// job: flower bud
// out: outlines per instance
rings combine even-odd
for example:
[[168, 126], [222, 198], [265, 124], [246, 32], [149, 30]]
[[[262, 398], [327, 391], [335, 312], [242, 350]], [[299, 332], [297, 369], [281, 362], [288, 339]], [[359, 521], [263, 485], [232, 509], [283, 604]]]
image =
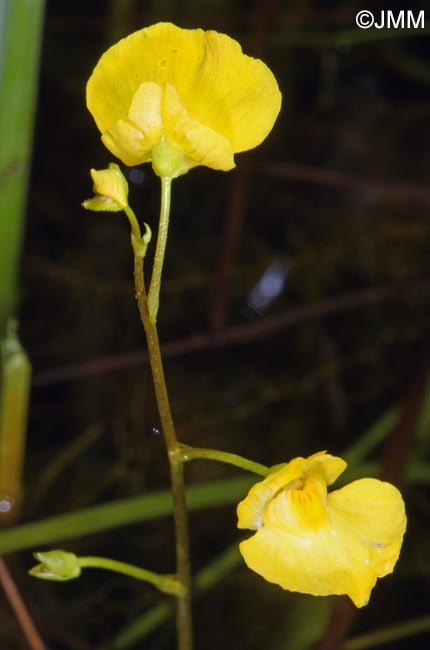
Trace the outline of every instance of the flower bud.
[[128, 184], [118, 165], [111, 163], [108, 169], [100, 170], [91, 169], [91, 174], [94, 184], [93, 189], [96, 196], [81, 203], [83, 207], [95, 211], [103, 211], [118, 212], [124, 210], [128, 205]]
[[30, 575], [41, 579], [59, 581], [67, 581], [79, 577], [81, 573], [81, 568], [77, 557], [75, 554], [61, 550], [55, 550], [51, 551], [34, 553], [34, 557], [41, 562], [29, 571]]

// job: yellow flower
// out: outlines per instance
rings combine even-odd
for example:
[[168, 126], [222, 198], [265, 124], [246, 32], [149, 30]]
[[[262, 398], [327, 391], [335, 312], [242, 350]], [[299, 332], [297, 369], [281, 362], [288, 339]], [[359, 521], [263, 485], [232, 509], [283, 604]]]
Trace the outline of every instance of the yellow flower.
[[262, 61], [244, 55], [239, 44], [226, 35], [212, 31], [182, 29], [170, 23], [159, 23], [129, 35], [106, 51], [98, 62], [87, 85], [87, 105], [95, 120], [107, 148], [127, 165], [135, 165], [151, 161], [153, 148], [165, 138], [172, 147], [180, 153], [180, 164], [171, 176], [178, 175], [197, 165], [202, 165], [225, 171], [234, 168], [234, 154], [251, 149], [261, 143], [271, 130], [280, 109], [281, 96], [274, 76]]
[[377, 579], [391, 573], [398, 558], [406, 525], [406, 518], [402, 496], [392, 484], [369, 478], [358, 480], [338, 490], [327, 494], [327, 486], [333, 483], [346, 467], [346, 462], [322, 451], [307, 458], [296, 458], [253, 486], [247, 496], [238, 506], [238, 527], [257, 531], [255, 535], [240, 544], [240, 550], [248, 566], [267, 580], [289, 590], [316, 595], [347, 594], [358, 608], [366, 604]]
[[91, 175], [94, 183], [93, 189], [96, 196], [90, 199], [85, 200], [82, 204], [83, 207], [94, 211], [101, 211], [118, 212], [124, 210], [128, 205], [128, 184], [118, 165], [111, 163], [108, 169], [100, 170], [91, 169]]

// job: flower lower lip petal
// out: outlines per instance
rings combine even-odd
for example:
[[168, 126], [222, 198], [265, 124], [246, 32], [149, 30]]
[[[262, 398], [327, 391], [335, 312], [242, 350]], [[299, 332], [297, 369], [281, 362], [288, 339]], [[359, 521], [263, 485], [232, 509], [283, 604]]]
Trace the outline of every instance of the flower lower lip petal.
[[[373, 479], [360, 479], [324, 497], [325, 485], [332, 479], [324, 466], [325, 462], [332, 464], [332, 457], [324, 458], [324, 453], [305, 459], [296, 459], [279, 470], [278, 476], [270, 475], [263, 481], [253, 486], [249, 494], [238, 506], [239, 524], [253, 521], [253, 508], [257, 510], [264, 523], [254, 535], [240, 544], [240, 550], [248, 566], [270, 582], [276, 583], [285, 589], [316, 595], [348, 594], [358, 608], [367, 604], [372, 589], [377, 579], [392, 572], [399, 555], [406, 524], [403, 500], [398, 490], [392, 485]], [[293, 468], [303, 467], [303, 489], [297, 489], [297, 478], [292, 481], [290, 464]], [[288, 478], [286, 490], [270, 493], [269, 486], [276, 485], [280, 477]], [[318, 515], [324, 511], [328, 513], [326, 522]]]

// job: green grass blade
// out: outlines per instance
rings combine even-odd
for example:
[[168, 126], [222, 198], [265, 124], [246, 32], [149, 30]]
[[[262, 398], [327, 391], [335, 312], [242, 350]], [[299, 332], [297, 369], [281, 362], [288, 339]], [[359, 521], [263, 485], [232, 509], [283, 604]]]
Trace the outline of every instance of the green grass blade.
[[31, 373], [31, 367], [27, 356], [18, 339], [16, 332], [16, 325], [11, 318], [9, 322], [8, 334], [0, 343], [0, 382], [1, 386], [0, 395], [0, 511], [2, 515], [2, 521], [9, 524], [16, 520], [20, 507], [22, 492], [22, 477], [27, 421], [27, 409], [29, 401]]
[[[43, 550], [44, 546], [81, 536], [139, 522], [150, 521], [172, 513], [171, 491], [165, 490], [145, 495], [121, 500], [97, 506], [8, 529], [0, 532], [0, 555], [25, 549]], [[201, 483], [187, 487], [187, 508], [191, 511], [237, 503], [255, 481], [253, 477], [235, 478]]]
[[381, 628], [370, 633], [361, 635], [349, 640], [342, 645], [341, 650], [360, 650], [373, 649], [382, 645], [404, 639], [409, 638], [413, 636], [430, 632], [430, 616], [426, 615], [421, 617], [413, 619], [394, 625]]
[[38, 69], [42, 18], [44, 7], [44, 0], [3, 0], [0, 4], [0, 97], [0, 137], [1, 141], [0, 154], [0, 338], [4, 337], [7, 320], [14, 315], [16, 305], [18, 257], [21, 242], [25, 204], [29, 171]]
[[4, 512], [3, 522], [8, 523], [18, 515], [21, 489], [21, 474], [25, 450], [25, 438], [30, 379], [30, 364], [15, 335], [16, 348], [14, 354], [4, 351], [10, 348], [11, 326], [17, 305], [17, 273], [24, 218], [32, 141], [41, 34], [44, 0], [1, 0], [0, 5], [0, 222], [0, 342], [3, 353], [0, 360], [0, 496], [5, 495], [4, 504], [14, 503], [14, 508]]
[[[132, 647], [152, 632], [169, 618], [173, 612], [171, 605], [168, 601], [162, 601], [134, 620], [119, 633], [113, 640], [109, 647], [109, 650], [125, 650]], [[236, 568], [242, 561], [237, 544], [233, 544], [224, 551], [197, 573], [194, 583], [194, 591], [196, 595], [200, 595], [210, 589], [223, 580], [223, 578]]]
[[[11, 528], [0, 532], [0, 555], [27, 549], [36, 549], [43, 550], [43, 546], [65, 541], [86, 535], [140, 522], [149, 521], [172, 514], [172, 504], [170, 491], [165, 490], [145, 495], [124, 499], [80, 510], [69, 514], [61, 515]], [[256, 481], [255, 477], [241, 477], [200, 483], [187, 488], [187, 505], [189, 511], [193, 511], [238, 503]], [[430, 484], [430, 467], [428, 463], [413, 462], [408, 464], [404, 479], [406, 484]], [[348, 481], [356, 478], [378, 476], [379, 466], [376, 462], [362, 464], [353, 468], [348, 468], [346, 473]]]
[[389, 434], [397, 424], [399, 415], [399, 408], [393, 407], [378, 419], [369, 429], [359, 436], [355, 442], [348, 449], [342, 456], [346, 460], [349, 465], [357, 465], [365, 459]]

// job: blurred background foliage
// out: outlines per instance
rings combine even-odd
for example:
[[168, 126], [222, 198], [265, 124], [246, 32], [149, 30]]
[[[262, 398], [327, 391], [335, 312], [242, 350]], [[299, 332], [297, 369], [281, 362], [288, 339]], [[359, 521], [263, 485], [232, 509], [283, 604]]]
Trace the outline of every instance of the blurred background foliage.
[[[47, 0], [33, 161], [22, 264], [19, 309], [21, 335], [33, 364], [34, 380], [29, 422], [22, 521], [29, 522], [167, 488], [168, 472], [133, 289], [128, 225], [122, 215], [85, 213], [79, 203], [91, 195], [90, 167], [103, 168], [112, 161], [85, 106], [85, 84], [102, 51], [124, 35], [160, 20], [225, 32], [239, 40], [245, 52], [263, 58], [275, 73], [285, 100], [276, 126], [262, 147], [236, 157], [237, 169], [229, 175], [198, 168], [173, 183], [173, 209], [159, 320], [168, 382], [179, 438], [186, 443], [229, 450], [269, 465], [327, 448], [332, 454], [362, 448], [350, 457], [354, 477], [367, 469], [402, 486], [409, 517], [408, 530], [396, 574], [379, 582], [367, 607], [357, 613], [342, 599], [317, 599], [281, 591], [247, 570], [232, 547], [242, 535], [236, 530], [235, 495], [221, 507], [194, 511], [190, 517], [194, 571], [203, 570], [218, 555], [219, 563], [199, 580], [211, 589], [197, 598], [195, 618], [197, 649], [291, 650], [378, 647], [377, 638], [362, 636], [386, 627], [385, 648], [427, 648], [421, 628], [429, 601], [429, 464], [428, 361], [430, 279], [429, 30], [359, 30], [354, 23], [360, 2], [277, 0], [146, 0]], [[14, 556], [11, 568], [43, 637], [51, 650], [84, 650], [143, 647], [158, 650], [174, 648], [174, 633], [165, 604], [154, 590], [123, 577], [88, 571], [79, 580], [65, 584], [39, 583], [25, 574], [32, 563], [29, 549]], [[169, 573], [174, 565], [171, 518], [164, 517], [109, 529], [67, 540], [60, 546], [81, 554], [110, 556]], [[134, 210], [155, 229], [158, 213], [159, 183], [148, 166], [126, 170]], [[241, 474], [236, 468], [198, 460], [187, 467], [187, 483], [228, 480]], [[0, 596], [0, 645], [6, 650], [26, 648], [7, 603]], [[371, 3], [374, 11], [407, 9], [394, 1]], [[395, 625], [412, 621], [412, 628], [397, 634]], [[407, 10], [421, 11], [423, 3], [409, 2]], [[30, 528], [24, 546], [34, 551]]]

